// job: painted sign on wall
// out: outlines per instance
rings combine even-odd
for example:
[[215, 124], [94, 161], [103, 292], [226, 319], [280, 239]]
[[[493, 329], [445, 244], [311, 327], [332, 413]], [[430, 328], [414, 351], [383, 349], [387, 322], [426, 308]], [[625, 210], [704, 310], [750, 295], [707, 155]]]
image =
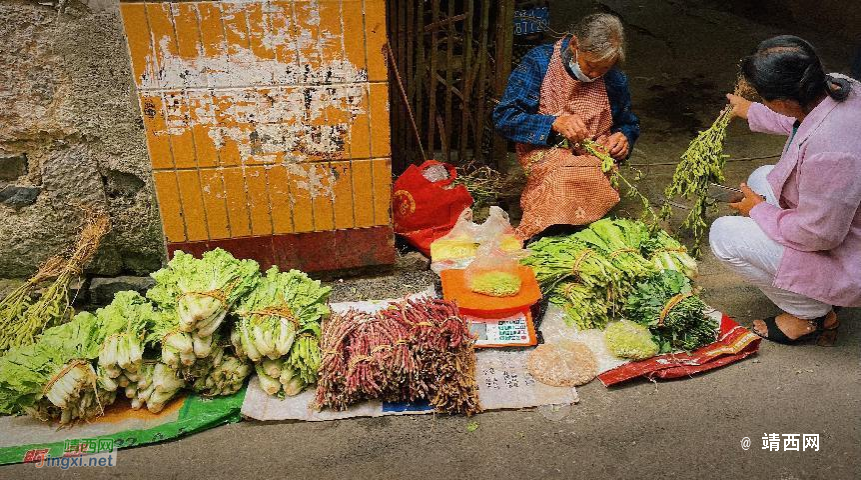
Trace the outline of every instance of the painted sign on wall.
[[[151, 158], [160, 209], [169, 251], [181, 249], [194, 252], [222, 246], [239, 255], [286, 267], [327, 270], [386, 263], [393, 261], [389, 212], [391, 180], [387, 74], [382, 49], [386, 40], [384, 0], [226, 0], [193, 2], [124, 2], [121, 8]], [[368, 248], [342, 256], [336, 249], [357, 249]]]

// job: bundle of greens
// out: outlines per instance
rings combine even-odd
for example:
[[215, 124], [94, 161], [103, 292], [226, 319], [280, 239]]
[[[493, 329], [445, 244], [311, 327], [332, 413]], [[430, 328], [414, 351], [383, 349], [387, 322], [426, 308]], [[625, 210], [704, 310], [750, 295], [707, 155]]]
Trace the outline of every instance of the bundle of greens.
[[0, 353], [8, 349], [14, 339], [12, 332], [16, 324], [33, 303], [33, 296], [38, 285], [43, 282], [59, 275], [65, 263], [65, 259], [59, 255], [47, 260], [32, 277], [4, 297], [0, 302]]
[[623, 320], [611, 323], [604, 331], [604, 336], [607, 347], [612, 354], [618, 357], [639, 360], [650, 358], [658, 354], [659, 350], [659, 346], [653, 340], [651, 331], [645, 326], [628, 320]]
[[[690, 211], [683, 224], [694, 235], [695, 254], [698, 254], [701, 241], [707, 227], [706, 218], [709, 207], [707, 192], [710, 183], [720, 183], [724, 181], [723, 169], [728, 157], [723, 151], [727, 128], [732, 118], [732, 107], [728, 106], [720, 114], [710, 128], [699, 133], [683, 154], [677, 166], [671, 184], [665, 189], [665, 196], [669, 199], [679, 196], [694, 201]], [[663, 216], [668, 219], [672, 211], [669, 203], [663, 208]]]
[[[156, 349], [160, 349], [161, 355], [160, 360], [172, 368], [177, 370], [182, 366], [192, 366], [198, 358], [198, 351], [201, 358], [206, 357], [212, 350], [198, 338], [198, 342], [194, 342], [191, 334], [181, 331], [179, 327], [179, 316], [175, 311], [171, 310], [155, 312], [148, 327], [149, 333], [146, 339], [146, 343]], [[209, 344], [210, 348], [213, 336], [208, 336]], [[197, 345], [199, 350], [194, 350]]]
[[157, 283], [147, 293], [147, 297], [166, 310], [175, 310], [179, 317], [179, 329], [183, 332], [191, 333], [205, 344], [210, 342], [205, 338], [211, 336], [220, 326], [228, 312], [235, 302], [253, 289], [259, 279], [259, 266], [254, 260], [238, 260], [227, 252], [219, 248], [205, 253], [200, 260], [181, 251], [176, 251], [174, 257], [165, 268], [151, 274]]
[[566, 315], [564, 319], [567, 325], [576, 327], [581, 330], [585, 330], [604, 327], [609, 320], [610, 305], [607, 300], [607, 296], [604, 290], [591, 288], [575, 282], [563, 282], [555, 287], [549, 294], [549, 302], [558, 305], [564, 309]]
[[102, 413], [104, 406], [111, 404], [115, 398], [115, 393], [98, 387], [96, 373], [91, 363], [92, 359], [96, 358], [107, 333], [99, 329], [98, 320], [94, 315], [84, 312], [65, 324], [47, 329], [37, 339], [35, 343], [10, 349], [0, 360], [0, 413], [5, 414], [27, 413], [41, 420], [59, 419], [61, 423], [66, 424], [78, 419], [87, 419]]
[[114, 332], [106, 338], [100, 349], [98, 358], [99, 380], [103, 387], [112, 391], [120, 387], [126, 388], [129, 382], [137, 381], [137, 373], [142, 362], [147, 325], [152, 321], [155, 314], [152, 305], [143, 297], [135, 291], [123, 291], [116, 294], [111, 304], [96, 311], [99, 327], [104, 330]]
[[[12, 347], [25, 345], [33, 343], [35, 337], [46, 328], [62, 324], [70, 320], [74, 314], [70, 304], [70, 285], [73, 279], [79, 276], [95, 254], [101, 241], [110, 229], [109, 217], [102, 213], [91, 213], [86, 219], [77, 240], [76, 245], [69, 258], [60, 266], [59, 260], [53, 259], [46, 264], [47, 269], [43, 271], [42, 280], [53, 277], [57, 278], [32, 305], [27, 301], [27, 308], [21, 312], [9, 312], [0, 337], [0, 352]], [[24, 305], [20, 298], [9, 303], [17, 310]], [[25, 293], [29, 297], [29, 290]], [[17, 317], [10, 317], [15, 313]]]
[[136, 410], [145, 406], [151, 413], [159, 413], [187, 384], [180, 374], [179, 370], [161, 362], [147, 362], [143, 363], [139, 371], [139, 380], [125, 389], [126, 397], [131, 399], [131, 407]]
[[698, 274], [698, 269], [696, 261], [687, 252], [686, 248], [664, 230], [658, 230], [650, 238], [641, 244], [641, 251], [644, 256], [652, 261], [658, 270], [672, 270], [680, 272], [689, 278], [693, 278]]
[[680, 350], [691, 351], [715, 341], [718, 322], [705, 314], [706, 305], [699, 297], [693, 294], [689, 279], [679, 272], [672, 270], [665, 270], [637, 284], [636, 290], [629, 296], [624, 308], [624, 312], [627, 318], [649, 328], [662, 353]]
[[246, 357], [257, 364], [256, 368], [262, 387], [271, 394], [297, 395], [308, 385], [316, 383], [317, 373], [321, 359], [319, 344], [321, 333], [320, 321], [330, 313], [327, 303], [331, 288], [323, 286], [300, 271], [280, 272], [273, 266], [260, 281], [256, 287], [239, 305], [236, 311], [238, 319], [231, 334], [231, 340], [239, 356]]
[[197, 361], [193, 366], [180, 368], [180, 374], [188, 383], [193, 391], [204, 396], [231, 395], [243, 387], [244, 381], [252, 371], [252, 367], [244, 361], [227, 351], [226, 347], [216, 342], [213, 346], [211, 355], [204, 359]]
[[620, 298], [624, 290], [623, 283], [624, 275], [604, 254], [600, 249], [592, 248], [575, 235], [570, 236], [556, 237], [546, 237], [529, 246], [530, 255], [521, 262], [532, 267], [543, 293], [549, 297], [549, 301], [563, 307], [566, 312], [566, 322], [582, 329], [601, 328], [607, 323], [611, 299]]
[[587, 287], [601, 289], [611, 285], [618, 285], [622, 278], [622, 273], [617, 269], [599, 252], [587, 246], [574, 235], [569, 236], [551, 237], [542, 238], [529, 246], [530, 254], [521, 263], [532, 267], [541, 286], [543, 291], [550, 291], [557, 284], [565, 280], [575, 280]]
[[[651, 274], [655, 270], [654, 265], [640, 255], [637, 239], [630, 241], [628, 237], [628, 233], [634, 234], [633, 222], [625, 223], [621, 221], [605, 218], [592, 223], [588, 228], [574, 234], [577, 239], [602, 252], [618, 271], [623, 274], [622, 291], [627, 292], [635, 279]], [[622, 226], [629, 227], [629, 232], [623, 231]]]

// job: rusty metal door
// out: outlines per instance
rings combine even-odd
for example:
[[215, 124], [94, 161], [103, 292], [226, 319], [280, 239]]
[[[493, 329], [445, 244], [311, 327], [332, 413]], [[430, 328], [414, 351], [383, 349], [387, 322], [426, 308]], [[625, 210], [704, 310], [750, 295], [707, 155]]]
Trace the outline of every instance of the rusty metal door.
[[386, 41], [385, 0], [227, 0], [191, 2], [122, 2], [121, 8], [135, 82], [137, 87], [168, 252], [181, 249], [195, 254], [220, 246], [239, 256], [258, 260], [264, 268], [272, 264], [311, 271], [332, 270], [393, 263], [394, 254], [390, 215], [391, 173], [387, 70], [382, 48]]

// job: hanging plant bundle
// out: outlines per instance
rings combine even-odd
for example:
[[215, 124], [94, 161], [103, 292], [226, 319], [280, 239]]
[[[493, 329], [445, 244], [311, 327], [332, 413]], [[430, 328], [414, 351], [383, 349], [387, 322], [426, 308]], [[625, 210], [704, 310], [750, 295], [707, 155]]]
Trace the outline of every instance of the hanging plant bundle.
[[[708, 129], [699, 133], [682, 155], [674, 173], [671, 184], [664, 190], [667, 199], [678, 197], [693, 201], [690, 211], [682, 224], [694, 235], [694, 254], [698, 256], [702, 239], [708, 226], [706, 219], [710, 207], [708, 189], [710, 183], [721, 183], [725, 180], [723, 170], [728, 156], [723, 153], [727, 128], [732, 118], [732, 106], [727, 106]], [[667, 204], [663, 207], [662, 216], [668, 219], [672, 212], [671, 206]]]

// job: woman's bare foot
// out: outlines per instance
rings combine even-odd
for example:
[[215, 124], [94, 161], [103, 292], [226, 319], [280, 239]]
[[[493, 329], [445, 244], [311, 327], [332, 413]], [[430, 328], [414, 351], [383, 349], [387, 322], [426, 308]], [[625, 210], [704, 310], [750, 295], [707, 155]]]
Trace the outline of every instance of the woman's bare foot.
[[[778, 327], [788, 338], [793, 340], [814, 331], [816, 327], [815, 323], [811, 321], [801, 319], [787, 313], [784, 313], [776, 317], [776, 323]], [[753, 323], [754, 330], [759, 334], [768, 338], [769, 333], [764, 321], [756, 319]], [[827, 316], [824, 325], [826, 329], [833, 327], [837, 324], [837, 318], [836, 313], [832, 310]]]

